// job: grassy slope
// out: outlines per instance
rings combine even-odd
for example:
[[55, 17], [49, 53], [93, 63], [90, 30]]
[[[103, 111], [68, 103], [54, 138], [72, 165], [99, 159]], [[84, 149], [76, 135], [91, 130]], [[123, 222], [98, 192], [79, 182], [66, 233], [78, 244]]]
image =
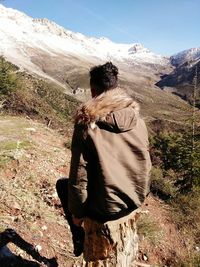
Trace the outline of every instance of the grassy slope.
[[18, 78], [20, 82], [18, 89], [7, 96], [4, 96], [5, 100], [3, 108], [1, 111], [2, 113], [7, 114], [25, 116], [36, 119], [51, 127], [66, 131], [72, 123], [72, 118], [76, 108], [79, 103], [76, 99], [71, 96], [64, 93], [63, 89], [53, 84], [24, 73], [20, 73]]
[[[113, 62], [119, 67], [119, 86], [128, 90], [141, 104], [143, 114], [149, 117], [149, 120], [160, 118], [167, 120], [173, 120], [178, 121], [183, 120], [184, 115], [182, 110], [187, 109], [187, 105], [180, 98], [162, 90], [155, 86], [156, 82], [158, 82], [162, 74], [168, 73], [172, 70], [170, 66], [163, 67], [156, 65], [152, 66], [144, 65], [141, 66], [134, 64], [134, 62], [128, 64], [117, 62]], [[67, 86], [66, 91], [69, 92], [77, 89], [78, 87], [84, 89], [84, 93], [77, 94], [74, 96], [84, 102], [90, 96], [89, 87], [89, 76], [88, 74], [89, 70], [92, 66], [105, 63], [100, 61], [99, 59], [85, 58], [57, 54], [54, 58], [41, 51], [40, 58], [36, 54], [32, 59], [33, 63], [40, 67], [43, 72], [49, 75], [61, 83]]]

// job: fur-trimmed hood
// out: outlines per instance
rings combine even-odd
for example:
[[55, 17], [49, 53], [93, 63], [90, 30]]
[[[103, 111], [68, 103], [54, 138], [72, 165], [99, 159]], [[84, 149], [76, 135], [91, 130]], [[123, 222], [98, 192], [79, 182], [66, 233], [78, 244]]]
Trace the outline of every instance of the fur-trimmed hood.
[[88, 127], [94, 129], [97, 123], [105, 124], [108, 127], [112, 128], [112, 130], [122, 131], [126, 131], [131, 129], [136, 123], [139, 116], [139, 104], [133, 100], [133, 98], [128, 95], [125, 91], [120, 88], [116, 88], [118, 89], [113, 89], [103, 93], [95, 98], [93, 98], [82, 105], [80, 107], [77, 111], [75, 119], [76, 124], [80, 124]]

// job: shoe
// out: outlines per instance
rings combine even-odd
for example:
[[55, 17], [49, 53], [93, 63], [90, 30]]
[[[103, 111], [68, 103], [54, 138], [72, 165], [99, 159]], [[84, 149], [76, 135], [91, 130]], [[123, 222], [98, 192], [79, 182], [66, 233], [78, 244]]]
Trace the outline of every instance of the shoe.
[[76, 232], [71, 234], [73, 235], [72, 236], [74, 248], [74, 252], [73, 252], [76, 257], [80, 256], [83, 252], [84, 246], [84, 241], [85, 233], [83, 228], [81, 227], [77, 227]]

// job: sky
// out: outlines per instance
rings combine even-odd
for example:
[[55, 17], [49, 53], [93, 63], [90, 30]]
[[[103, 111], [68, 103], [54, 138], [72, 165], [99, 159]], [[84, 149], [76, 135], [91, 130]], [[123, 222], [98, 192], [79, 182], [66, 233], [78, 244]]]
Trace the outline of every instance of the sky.
[[53, 21], [71, 31], [78, 32], [90, 37], [106, 37], [115, 42], [120, 43], [140, 43], [155, 53], [163, 55], [171, 55], [186, 49], [194, 47], [200, 47], [200, 32], [199, 28], [200, 22], [200, 0], [5, 0], [0, 1], [3, 5], [17, 9], [35, 18], [47, 18]]

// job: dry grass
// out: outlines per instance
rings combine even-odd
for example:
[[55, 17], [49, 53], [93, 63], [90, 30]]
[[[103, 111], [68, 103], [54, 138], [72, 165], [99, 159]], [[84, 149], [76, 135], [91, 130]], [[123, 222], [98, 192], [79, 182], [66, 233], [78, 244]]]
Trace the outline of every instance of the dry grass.
[[143, 240], [148, 240], [146, 241], [152, 245], [152, 246], [159, 245], [161, 241], [163, 238], [163, 232], [159, 225], [156, 222], [156, 221], [151, 218], [146, 214], [142, 214], [138, 220], [137, 223], [139, 237]]
[[[0, 233], [8, 228], [13, 228], [27, 241], [34, 245], [40, 244], [42, 247], [42, 255], [48, 258], [57, 256], [60, 266], [66, 267], [71, 266], [75, 260], [72, 254], [72, 245], [71, 236], [67, 224], [58, 207], [59, 201], [55, 189], [56, 180], [60, 177], [68, 175], [65, 171], [70, 156], [63, 144], [65, 139], [56, 132], [36, 122], [22, 118], [5, 116], [0, 118], [2, 127], [0, 130], [0, 136], [5, 138], [0, 144], [1, 151], [13, 156], [0, 168]], [[15, 246], [11, 245], [12, 252], [29, 260], [28, 256]], [[20, 152], [15, 159], [16, 151]]]

